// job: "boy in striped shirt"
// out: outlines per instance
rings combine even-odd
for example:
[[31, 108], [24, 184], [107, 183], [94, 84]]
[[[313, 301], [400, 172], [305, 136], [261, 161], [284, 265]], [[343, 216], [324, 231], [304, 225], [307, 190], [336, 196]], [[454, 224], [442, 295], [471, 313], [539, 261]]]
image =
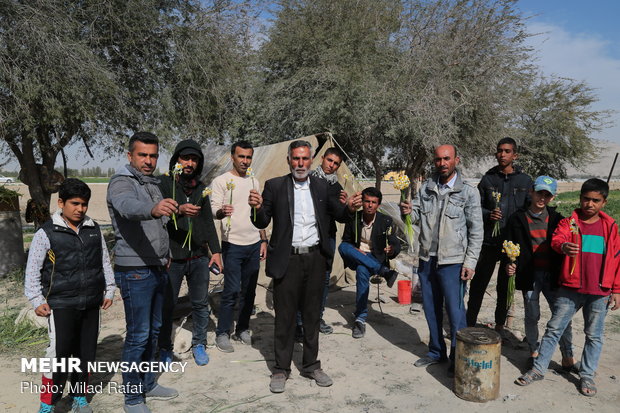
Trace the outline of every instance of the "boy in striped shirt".
[[[559, 223], [564, 217], [553, 208], [548, 206], [557, 192], [557, 180], [548, 176], [538, 176], [529, 192], [531, 201], [527, 209], [519, 210], [511, 216], [507, 224], [505, 235], [506, 239], [520, 245], [522, 252], [515, 263], [509, 263], [506, 257], [502, 258], [506, 273], [509, 277], [516, 276], [515, 285], [517, 290], [521, 290], [523, 295], [525, 315], [524, 322], [526, 338], [530, 352], [530, 357], [528, 361], [528, 368], [532, 367], [534, 360], [538, 356], [539, 340], [538, 322], [540, 318], [540, 294], [544, 296], [551, 310], [553, 311], [562, 259], [561, 255], [551, 249], [551, 238]], [[572, 327], [570, 322], [559, 340], [562, 357], [562, 367], [568, 371], [573, 368], [575, 361], [573, 356], [572, 335]]]

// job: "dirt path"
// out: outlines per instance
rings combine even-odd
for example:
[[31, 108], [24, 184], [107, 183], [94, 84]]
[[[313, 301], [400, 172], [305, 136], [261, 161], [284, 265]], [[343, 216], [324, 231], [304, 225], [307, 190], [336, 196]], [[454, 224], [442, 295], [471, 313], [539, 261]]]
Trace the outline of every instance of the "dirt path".
[[[267, 284], [257, 290], [257, 315], [250, 320], [255, 339], [252, 347], [236, 344], [234, 353], [225, 354], [214, 348], [209, 349], [211, 360], [206, 367], [197, 367], [189, 357], [185, 373], [165, 373], [160, 380], [162, 384], [177, 387], [180, 397], [170, 401], [152, 401], [148, 403], [153, 412], [292, 412], [385, 412], [390, 411], [415, 412], [472, 412], [476, 411], [511, 412], [535, 411], [540, 412], [617, 412], [620, 405], [620, 360], [617, 355], [620, 348], [620, 312], [608, 314], [604, 348], [596, 381], [599, 393], [594, 399], [581, 396], [576, 390], [577, 376], [556, 373], [550, 369], [543, 381], [524, 388], [514, 384], [513, 380], [523, 371], [528, 355], [525, 345], [514, 343], [502, 347], [500, 397], [496, 400], [481, 404], [461, 400], [452, 392], [452, 380], [447, 377], [445, 363], [424, 369], [415, 368], [412, 363], [426, 352], [427, 329], [423, 313], [409, 313], [409, 306], [402, 306], [395, 302], [396, 289], [387, 290], [383, 286], [381, 295], [387, 302], [382, 304], [383, 316], [376, 301], [371, 304], [366, 337], [356, 340], [351, 337], [350, 325], [354, 308], [355, 289], [353, 285], [330, 293], [325, 319], [334, 327], [334, 334], [320, 337], [322, 367], [335, 379], [331, 388], [320, 388], [300, 375], [295, 365], [284, 394], [275, 395], [268, 392], [269, 368], [273, 363], [273, 325], [274, 315]], [[38, 395], [20, 391], [20, 381], [39, 383], [39, 375], [20, 373], [20, 355], [0, 355], [0, 412], [31, 412], [38, 406]], [[119, 360], [125, 326], [122, 304], [118, 298], [115, 304], [103, 317], [97, 360]], [[122, 410], [122, 395], [105, 392], [92, 398], [92, 407], [97, 412], [117, 412]], [[482, 310], [480, 322], [491, 322], [494, 288], [491, 284]], [[584, 340], [582, 319], [579, 313], [574, 325], [576, 354], [580, 356]], [[94, 374], [91, 383], [121, 382], [120, 375]], [[519, 296], [515, 326], [522, 331], [522, 302]], [[296, 343], [294, 365], [301, 363], [301, 347]], [[214, 316], [209, 326], [209, 344], [214, 342]], [[549, 312], [545, 311], [542, 318], [547, 321]], [[373, 287], [371, 298], [376, 299], [376, 291]], [[557, 352], [553, 360], [557, 362], [560, 358]], [[67, 407], [67, 396], [62, 402]]]

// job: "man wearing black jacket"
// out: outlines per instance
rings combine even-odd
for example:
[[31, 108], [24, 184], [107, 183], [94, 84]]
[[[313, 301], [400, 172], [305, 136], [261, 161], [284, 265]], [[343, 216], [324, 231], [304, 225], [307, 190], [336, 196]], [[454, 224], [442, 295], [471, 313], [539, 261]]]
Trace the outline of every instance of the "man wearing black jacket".
[[[160, 360], [166, 362], [172, 361], [173, 344], [171, 339], [172, 315], [174, 307], [177, 301], [183, 277], [187, 277], [188, 288], [192, 306], [192, 351], [197, 365], [206, 365], [209, 360], [206, 350], [207, 326], [210, 314], [208, 299], [209, 275], [209, 267], [215, 263], [222, 270], [221, 251], [210, 205], [209, 195], [205, 190], [206, 186], [199, 180], [204, 162], [204, 156], [198, 143], [189, 139], [179, 142], [170, 161], [170, 172], [161, 178], [160, 189], [164, 198], [173, 198], [180, 204], [175, 219], [168, 222], [167, 227], [170, 242], [171, 258], [169, 273], [169, 282], [164, 303], [162, 326], [159, 340]], [[178, 174], [173, 172], [177, 163], [181, 165], [182, 171]], [[208, 253], [210, 249], [212, 255], [209, 260]]]
[[249, 205], [256, 209], [256, 220], [252, 222], [258, 228], [266, 228], [273, 218], [273, 229], [269, 243], [266, 264], [266, 276], [273, 278], [273, 292], [275, 315], [275, 330], [274, 335], [275, 363], [269, 389], [276, 394], [284, 391], [286, 381], [291, 371], [290, 366], [293, 354], [296, 316], [298, 308], [302, 313], [304, 328], [302, 375], [316, 381], [317, 385], [324, 387], [331, 386], [334, 382], [322, 369], [318, 359], [320, 311], [327, 258], [333, 253], [329, 245], [329, 231], [330, 217], [340, 222], [350, 221], [353, 212], [361, 205], [361, 194], [356, 194], [348, 199], [345, 206], [339, 200], [339, 196], [325, 180], [309, 175], [313, 158], [311, 144], [306, 141], [295, 141], [290, 144], [287, 157], [291, 174], [267, 180], [262, 195], [255, 190], [250, 190]]
[[[471, 283], [467, 308], [467, 326], [475, 326], [485, 292], [495, 268], [502, 255], [502, 231], [511, 215], [518, 210], [525, 207], [532, 181], [529, 175], [525, 174], [514, 162], [517, 158], [517, 145], [514, 139], [507, 137], [500, 140], [497, 145], [496, 157], [498, 165], [490, 169], [482, 178], [478, 186], [480, 194], [484, 227], [484, 241], [473, 279]], [[496, 288], [497, 292], [497, 299], [495, 313], [495, 330], [502, 332], [507, 316], [507, 292], [508, 280], [504, 271], [499, 271]], [[493, 233], [498, 222], [500, 233]]]
[[354, 326], [352, 332], [353, 338], [361, 338], [365, 335], [366, 323], [368, 312], [369, 281], [371, 276], [375, 274], [382, 276], [387, 280], [388, 288], [392, 286], [398, 275], [396, 271], [390, 269], [388, 260], [397, 256], [400, 251], [400, 242], [393, 232], [392, 223], [392, 218], [377, 211], [382, 202], [382, 195], [380, 191], [372, 186], [362, 191], [362, 202], [363, 212], [359, 215], [360, 219], [356, 219], [352, 222], [346, 224], [339, 250], [346, 266], [356, 271], [356, 305]]

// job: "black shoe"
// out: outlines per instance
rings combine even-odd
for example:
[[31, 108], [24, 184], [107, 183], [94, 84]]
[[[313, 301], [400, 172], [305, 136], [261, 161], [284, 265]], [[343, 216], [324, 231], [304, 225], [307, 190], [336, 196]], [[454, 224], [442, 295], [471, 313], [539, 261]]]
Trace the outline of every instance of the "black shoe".
[[322, 319], [320, 321], [319, 331], [323, 334], [327, 334], [326, 335], [332, 334], [333, 330], [333, 327], [329, 325]]
[[298, 343], [303, 343], [304, 339], [304, 332], [303, 325], [297, 325], [295, 331], [295, 341]]
[[398, 272], [395, 270], [389, 270], [384, 276], [387, 282], [387, 286], [388, 288], [392, 288], [398, 276]]
[[364, 323], [360, 321], [355, 321], [354, 326], [352, 330], [352, 337], [358, 339], [364, 337], [366, 328], [365, 323]]

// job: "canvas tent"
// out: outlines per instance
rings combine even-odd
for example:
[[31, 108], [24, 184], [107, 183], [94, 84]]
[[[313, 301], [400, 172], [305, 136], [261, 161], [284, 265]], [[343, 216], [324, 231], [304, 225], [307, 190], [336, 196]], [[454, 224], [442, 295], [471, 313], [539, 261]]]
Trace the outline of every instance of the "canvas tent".
[[[268, 145], [255, 147], [253, 156], [252, 169], [257, 179], [262, 185], [266, 180], [289, 173], [289, 166], [286, 160], [289, 143], [295, 140], [305, 140], [311, 143], [315, 155], [312, 169], [319, 167], [323, 155], [328, 148], [338, 146], [331, 133], [322, 133]], [[203, 150], [205, 157], [202, 180], [209, 186], [214, 178], [231, 169], [230, 146], [214, 145], [207, 145]], [[362, 190], [364, 186], [354, 178], [349, 165], [351, 160], [344, 160], [338, 171], [339, 182], [349, 194]], [[345, 272], [342, 260], [336, 251], [333, 267], [331, 284], [336, 283], [341, 286], [350, 283], [355, 283], [355, 276]], [[394, 217], [394, 224], [403, 229], [397, 204], [385, 202], [382, 205], [382, 211]], [[344, 225], [338, 224], [337, 244], [339, 244]], [[407, 266], [400, 265], [399, 272], [403, 272]], [[265, 277], [263, 265], [259, 277]], [[270, 234], [271, 225], [267, 229], [268, 238]], [[345, 176], [349, 177], [345, 183]]]

